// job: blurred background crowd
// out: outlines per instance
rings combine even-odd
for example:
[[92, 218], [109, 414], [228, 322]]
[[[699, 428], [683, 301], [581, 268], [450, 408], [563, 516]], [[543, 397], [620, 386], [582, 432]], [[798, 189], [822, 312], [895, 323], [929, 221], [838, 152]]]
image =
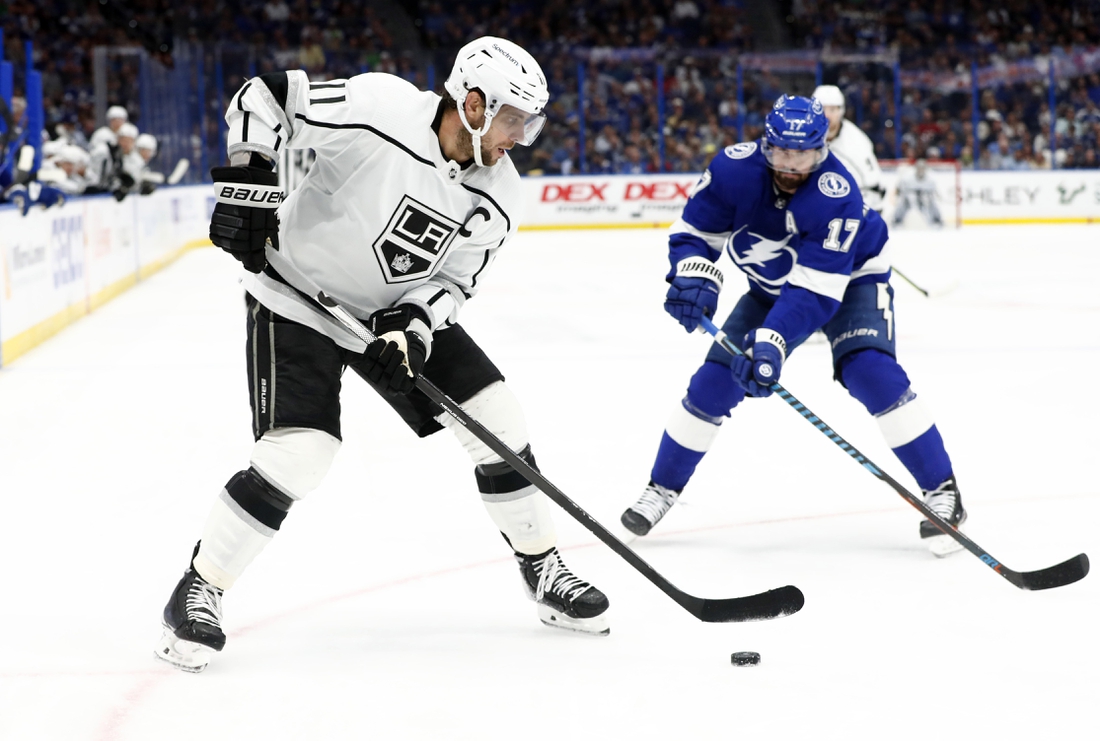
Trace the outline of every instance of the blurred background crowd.
[[458, 47], [472, 38], [491, 33], [524, 45], [543, 64], [552, 93], [548, 126], [533, 148], [513, 150], [518, 169], [529, 174], [699, 172], [723, 146], [760, 136], [763, 117], [780, 92], [808, 94], [820, 83], [837, 84], [846, 95], [848, 116], [870, 136], [880, 159], [954, 159], [967, 169], [1096, 168], [1100, 145], [1100, 0], [726, 0], [456, 1], [428, 0], [102, 0], [0, 0], [4, 55], [11, 68], [8, 113], [0, 123], [8, 146], [25, 127], [29, 68], [38, 72], [44, 132], [42, 169], [74, 171], [54, 180], [71, 193], [88, 188], [124, 195], [158, 184], [155, 168], [184, 159], [195, 162], [187, 181], [198, 181], [224, 154], [224, 104], [247, 77], [268, 71], [301, 68], [320, 81], [374, 70], [398, 74], [423, 88], [441, 89]]

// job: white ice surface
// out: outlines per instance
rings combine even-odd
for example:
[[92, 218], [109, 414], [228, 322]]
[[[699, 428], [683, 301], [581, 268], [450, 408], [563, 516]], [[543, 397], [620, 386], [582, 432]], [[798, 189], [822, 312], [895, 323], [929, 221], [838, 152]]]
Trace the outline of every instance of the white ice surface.
[[[1095, 739], [1100, 670], [1100, 575], [1051, 592], [1021, 592], [966, 552], [938, 561], [917, 542], [918, 513], [776, 398], [748, 402], [736, 411], [683, 497], [659, 528], [632, 546], [678, 587], [701, 596], [728, 597], [795, 583], [807, 596], [801, 614], [760, 624], [703, 624], [684, 611], [560, 510], [555, 509], [566, 563], [610, 595], [612, 633], [603, 639], [544, 628], [524, 597], [511, 555], [480, 505], [469, 461], [447, 432], [419, 442], [384, 405], [351, 377], [344, 392], [344, 446], [323, 486], [293, 510], [276, 539], [225, 597], [227, 647], [202, 675], [182, 674], [152, 659], [161, 613], [220, 487], [247, 462], [251, 442], [244, 359], [244, 305], [234, 260], [211, 248], [194, 252], [0, 371], [0, 739], [7, 741], [389, 739]], [[944, 295], [926, 299], [896, 277], [898, 350], [904, 366], [937, 417], [970, 512], [969, 535], [1014, 570], [1036, 570], [1083, 552], [1100, 558], [1096, 389], [1100, 374], [1100, 227], [990, 228], [896, 234], [894, 261], [911, 278]], [[525, 407], [539, 465], [551, 481], [610, 528], [643, 488], [664, 423], [708, 346], [705, 337], [688, 335], [663, 313], [664, 235], [657, 231], [523, 233], [504, 252], [462, 321], [503, 370]], [[913, 491], [916, 486], [880, 440], [875, 424], [831, 377], [826, 345], [809, 343], [792, 356], [781, 381], [816, 413]], [[730, 653], [760, 651], [759, 667], [733, 668]], [[744, 284], [729, 278], [722, 305], [728, 311]]]

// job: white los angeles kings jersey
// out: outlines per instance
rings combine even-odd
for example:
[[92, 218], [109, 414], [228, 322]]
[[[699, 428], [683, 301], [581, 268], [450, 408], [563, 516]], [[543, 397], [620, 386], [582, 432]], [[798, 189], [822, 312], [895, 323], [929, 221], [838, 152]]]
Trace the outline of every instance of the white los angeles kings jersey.
[[318, 286], [360, 318], [400, 302], [416, 304], [427, 312], [433, 329], [454, 322], [463, 303], [474, 294], [498, 250], [516, 231], [523, 206], [518, 173], [507, 156], [492, 167], [470, 166], [464, 170], [442, 155], [437, 133], [432, 128], [441, 97], [420, 90], [396, 76], [376, 73], [312, 84], [303, 71], [286, 72], [285, 105], [260, 77], [248, 81], [231, 101], [226, 117], [230, 128], [228, 153], [258, 152], [275, 160], [283, 147], [313, 149], [317, 157], [304, 179], [280, 207], [279, 252], [267, 247], [268, 262], [290, 286], [265, 273], [244, 275], [244, 288], [272, 311], [323, 332], [346, 348], [361, 351], [364, 344], [295, 290], [314, 297]]
[[828, 145], [831, 152], [837, 156], [856, 180], [867, 206], [881, 212], [883, 205], [882, 171], [874, 152], [874, 147], [869, 137], [854, 123], [845, 119], [841, 124], [838, 134]]

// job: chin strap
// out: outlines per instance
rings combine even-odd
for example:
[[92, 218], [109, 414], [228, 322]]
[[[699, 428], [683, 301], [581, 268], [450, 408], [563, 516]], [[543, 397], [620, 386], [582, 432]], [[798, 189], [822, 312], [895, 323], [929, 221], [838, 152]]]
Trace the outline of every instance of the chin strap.
[[465, 116], [464, 107], [465, 100], [459, 103], [457, 110], [461, 121], [472, 137], [474, 159], [476, 164], [480, 167], [485, 167], [482, 157], [481, 150], [481, 138], [490, 128], [493, 116], [487, 109], [485, 115], [485, 120], [481, 130], [475, 130], [470, 124]]
[[473, 150], [475, 163], [480, 167], [486, 167], [482, 159], [481, 140], [481, 133], [472, 133]]

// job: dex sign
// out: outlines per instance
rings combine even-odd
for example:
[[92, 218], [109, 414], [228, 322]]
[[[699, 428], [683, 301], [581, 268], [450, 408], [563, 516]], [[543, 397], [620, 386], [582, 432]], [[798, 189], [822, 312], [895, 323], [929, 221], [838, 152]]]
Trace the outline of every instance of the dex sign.
[[699, 178], [696, 174], [671, 175], [617, 175], [523, 178], [528, 207], [522, 225], [536, 228], [554, 227], [665, 226], [675, 221]]

